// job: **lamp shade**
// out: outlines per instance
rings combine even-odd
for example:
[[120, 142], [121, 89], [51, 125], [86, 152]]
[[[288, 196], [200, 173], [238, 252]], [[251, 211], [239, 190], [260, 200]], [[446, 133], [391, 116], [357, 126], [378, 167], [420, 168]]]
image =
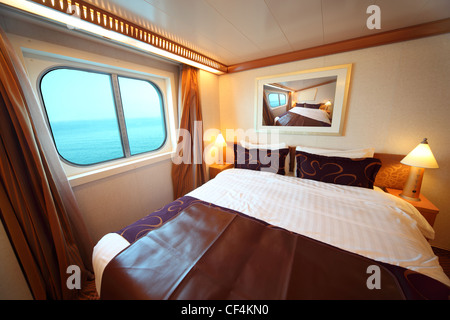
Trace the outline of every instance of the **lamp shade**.
[[439, 167], [432, 153], [427, 140], [426, 138], [414, 149], [404, 158], [400, 162], [403, 164], [415, 167], [424, 168], [437, 168]]
[[216, 138], [215, 143], [215, 144], [219, 146], [226, 146], [226, 143], [222, 134], [220, 132]]

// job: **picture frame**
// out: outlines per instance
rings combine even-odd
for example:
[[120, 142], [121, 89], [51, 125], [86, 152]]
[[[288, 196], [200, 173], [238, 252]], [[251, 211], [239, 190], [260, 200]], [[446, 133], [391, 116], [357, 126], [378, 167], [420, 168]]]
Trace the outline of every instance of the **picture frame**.
[[265, 132], [285, 134], [328, 135], [343, 135], [352, 67], [352, 63], [340, 65], [313, 69], [278, 75], [256, 78], [255, 128], [257, 132]]

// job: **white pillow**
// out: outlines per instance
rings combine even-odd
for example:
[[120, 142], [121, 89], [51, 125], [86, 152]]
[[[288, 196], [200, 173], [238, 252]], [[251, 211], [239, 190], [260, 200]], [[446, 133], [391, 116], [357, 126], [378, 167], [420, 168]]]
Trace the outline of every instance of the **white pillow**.
[[374, 153], [374, 148], [367, 148], [347, 150], [330, 149], [310, 147], [298, 146], [297, 145], [296, 150], [303, 151], [308, 153], [320, 155], [332, 157], [333, 156], [349, 158], [362, 158], [373, 157]]
[[242, 140], [241, 139], [240, 145], [241, 143], [241, 146], [247, 149], [256, 149], [275, 150], [282, 149], [287, 147], [286, 143], [270, 144], [256, 144]]
[[[287, 143], [269, 144], [256, 144], [242, 140], [240, 142], [241, 146], [247, 149], [255, 149], [272, 150], [276, 150], [288, 148], [289, 147], [285, 144]], [[289, 153], [286, 157], [285, 162], [285, 175], [289, 174], [290, 173], [289, 168], [289, 164], [290, 160]]]

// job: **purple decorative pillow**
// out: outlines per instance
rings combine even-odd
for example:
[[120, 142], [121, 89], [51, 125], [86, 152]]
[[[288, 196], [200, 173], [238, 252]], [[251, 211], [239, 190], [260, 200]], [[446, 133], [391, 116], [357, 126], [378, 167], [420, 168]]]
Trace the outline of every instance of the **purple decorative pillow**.
[[308, 153], [301, 151], [296, 151], [297, 173], [297, 177], [330, 183], [360, 187], [372, 189], [377, 174], [381, 166], [381, 160], [374, 158], [360, 158], [356, 159], [339, 157], [330, 157]]
[[289, 148], [284, 148], [273, 150], [267, 149], [260, 149], [254, 148], [248, 149], [238, 144], [234, 144], [234, 162], [235, 168], [242, 169], [247, 169], [251, 170], [271, 172], [283, 175], [285, 175], [285, 162], [286, 158], [289, 153]]
[[312, 104], [304, 103], [304, 107], [306, 108], [315, 109], [319, 109], [322, 104]]

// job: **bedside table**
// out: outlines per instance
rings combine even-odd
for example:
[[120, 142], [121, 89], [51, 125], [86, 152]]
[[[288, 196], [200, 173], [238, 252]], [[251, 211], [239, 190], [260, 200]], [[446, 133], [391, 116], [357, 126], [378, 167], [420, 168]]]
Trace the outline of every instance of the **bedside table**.
[[400, 197], [402, 190], [393, 189], [389, 188], [386, 188], [386, 191], [391, 194], [396, 196], [408, 202], [414, 206], [425, 218], [429, 223], [432, 227], [434, 225], [435, 219], [438, 213], [439, 213], [439, 209], [430, 201], [422, 194], [420, 194], [420, 197], [421, 201], [410, 201]]
[[224, 170], [234, 168], [234, 164], [232, 163], [228, 163], [224, 164], [213, 164], [209, 166], [209, 179], [213, 179], [216, 175]]

